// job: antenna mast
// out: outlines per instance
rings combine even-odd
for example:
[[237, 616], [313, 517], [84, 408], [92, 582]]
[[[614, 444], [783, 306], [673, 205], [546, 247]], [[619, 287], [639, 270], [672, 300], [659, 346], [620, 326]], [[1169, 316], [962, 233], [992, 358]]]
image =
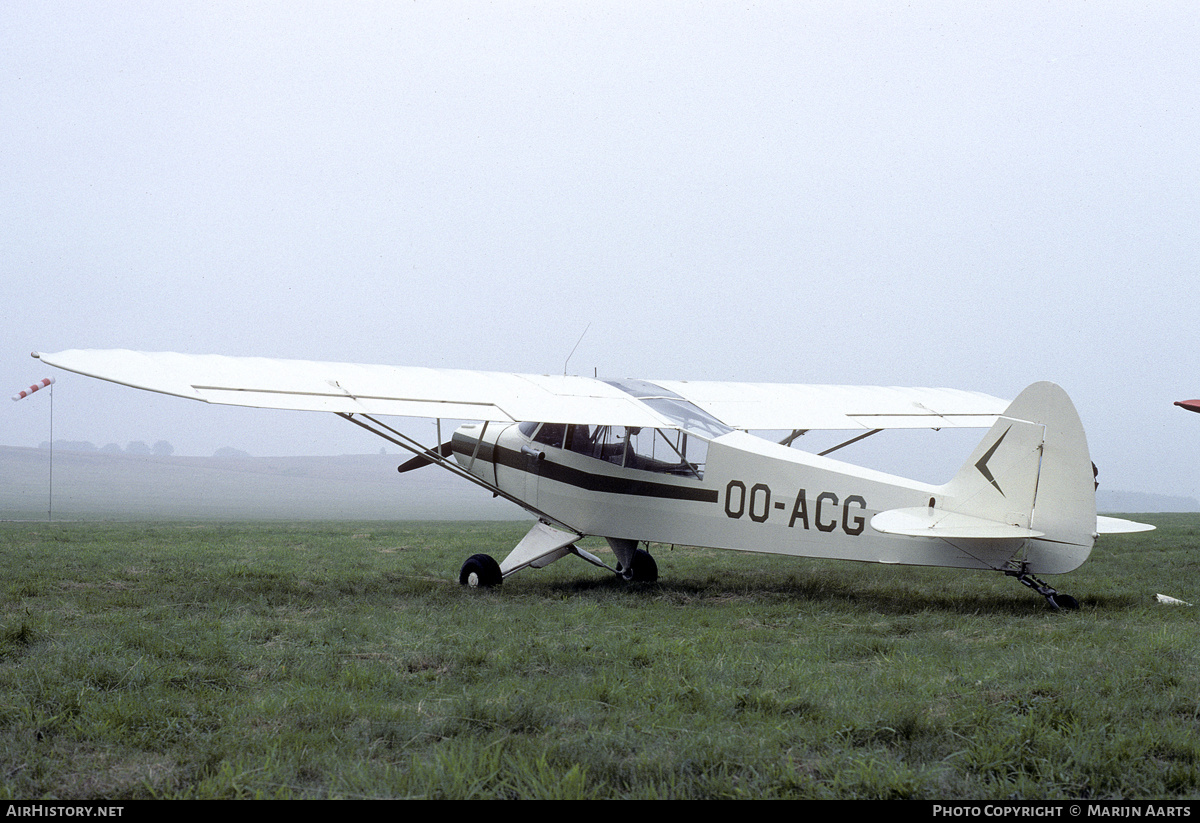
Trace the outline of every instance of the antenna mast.
[[567, 365], [590, 327], [591, 323], [589, 322], [583, 331], [564, 363], [563, 375], [567, 376]]

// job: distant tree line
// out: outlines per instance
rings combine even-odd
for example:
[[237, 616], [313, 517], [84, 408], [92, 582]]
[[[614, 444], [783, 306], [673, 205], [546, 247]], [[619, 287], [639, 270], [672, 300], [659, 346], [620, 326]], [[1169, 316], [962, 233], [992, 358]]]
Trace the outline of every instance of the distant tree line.
[[[145, 441], [131, 441], [124, 448], [113, 442], [100, 447], [89, 441], [60, 440], [54, 440], [54, 449], [65, 451], [166, 457], [171, 456], [174, 451], [173, 445], [162, 439], [149, 446]], [[251, 457], [247, 452], [230, 447], [222, 447], [215, 450], [213, 457]], [[48, 450], [50, 445], [49, 441], [41, 441], [39, 448]]]
[[[128, 443], [123, 450], [117, 443], [110, 443], [100, 447], [89, 441], [54, 440], [54, 449], [59, 450], [81, 452], [96, 452], [112, 454], [120, 454], [167, 457], [174, 453], [174, 446], [167, 441], [163, 440], [156, 441], [152, 446], [143, 441], [133, 441]], [[44, 449], [49, 449], [50, 445], [48, 441], [42, 441], [38, 447]]]

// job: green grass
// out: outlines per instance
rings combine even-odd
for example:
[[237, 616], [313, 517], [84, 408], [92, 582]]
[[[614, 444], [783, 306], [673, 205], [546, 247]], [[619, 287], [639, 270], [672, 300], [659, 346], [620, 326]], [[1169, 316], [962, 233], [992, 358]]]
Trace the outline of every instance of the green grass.
[[481, 550], [501, 558], [526, 530], [520, 523], [0, 524], [4, 569], [0, 616], [0, 796], [7, 798], [287, 798], [310, 797], [544, 798], [1182, 798], [1200, 795], [1200, 672], [1195, 609], [1157, 605], [1156, 591], [1197, 602], [1199, 515], [1152, 515], [1159, 531], [1107, 539], [1081, 570], [1050, 582], [1080, 598], [1081, 611], [1056, 614], [1026, 588], [998, 575], [813, 561], [656, 546], [660, 584], [629, 586], [574, 558], [519, 574], [494, 591], [465, 590], [454, 582], [463, 559]]

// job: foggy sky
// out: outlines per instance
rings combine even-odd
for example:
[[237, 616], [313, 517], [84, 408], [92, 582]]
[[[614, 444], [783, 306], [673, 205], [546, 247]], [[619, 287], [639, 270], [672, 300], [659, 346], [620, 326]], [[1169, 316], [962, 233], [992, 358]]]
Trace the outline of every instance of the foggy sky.
[[[1200, 418], [1171, 404], [1200, 394], [1191, 333], [1199, 301], [1200, 7], [1185, 3], [948, 3], [520, 2], [84, 4], [13, 0], [0, 6], [0, 225], [5, 317], [0, 371], [11, 393], [53, 374], [55, 437], [96, 443], [169, 440], [178, 454], [208, 454], [226, 444], [258, 455], [375, 452], [382, 443], [331, 416], [224, 408], [153, 395], [49, 369], [28, 356], [34, 349], [125, 348], [624, 377], [960, 387], [1011, 398], [1034, 380], [1058, 381], [1076, 401], [1106, 488], [1200, 496], [1195, 468]], [[7, 404], [0, 444], [33, 447], [50, 435], [47, 395]], [[409, 427], [432, 441], [431, 422]]]

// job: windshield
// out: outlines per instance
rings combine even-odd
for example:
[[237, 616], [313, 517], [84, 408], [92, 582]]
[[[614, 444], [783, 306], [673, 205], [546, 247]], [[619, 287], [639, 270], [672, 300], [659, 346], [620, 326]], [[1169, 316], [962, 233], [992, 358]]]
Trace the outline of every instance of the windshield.
[[687, 432], [709, 439], [717, 438], [734, 430], [684, 398], [650, 382], [642, 380], [605, 381], [635, 397], [658, 413]]

